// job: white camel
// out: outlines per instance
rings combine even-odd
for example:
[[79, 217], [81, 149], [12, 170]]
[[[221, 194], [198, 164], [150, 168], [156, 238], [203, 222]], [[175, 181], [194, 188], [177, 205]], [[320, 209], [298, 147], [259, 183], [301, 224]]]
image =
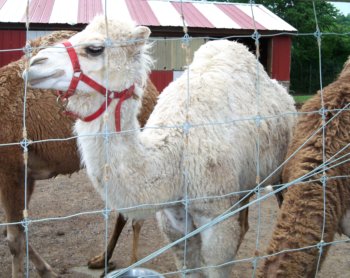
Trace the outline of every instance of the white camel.
[[[95, 86], [85, 83], [85, 78], [77, 77], [80, 71], [73, 73], [72, 61], [79, 60], [83, 74], [100, 84], [108, 84], [110, 90], [118, 93], [109, 93], [110, 104], [107, 109], [107, 123], [112, 131], [130, 131], [110, 136], [108, 141], [109, 163], [108, 174], [111, 180], [107, 190], [108, 204], [115, 209], [126, 208], [144, 204], [164, 204], [160, 206], [150, 206], [121, 211], [131, 218], [143, 218], [157, 211], [161, 228], [171, 241], [185, 234], [185, 213], [183, 204], [163, 205], [168, 202], [183, 200], [186, 195], [190, 199], [225, 194], [253, 188], [256, 184], [257, 168], [257, 136], [260, 129], [260, 143], [259, 166], [261, 179], [265, 178], [283, 161], [294, 123], [294, 117], [281, 114], [295, 111], [293, 100], [277, 82], [269, 78], [262, 67], [255, 58], [242, 44], [225, 40], [208, 42], [197, 51], [187, 73], [169, 85], [162, 94], [142, 133], [136, 117], [139, 111], [143, 85], [147, 79], [152, 61], [148, 52], [150, 45], [146, 42], [151, 32], [148, 28], [128, 22], [108, 20], [109, 37], [114, 41], [112, 47], [106, 43], [106, 20], [102, 17], [97, 17], [81, 32], [74, 36], [59, 50], [55, 48], [42, 50], [31, 59], [28, 80], [32, 87], [68, 90], [68, 108], [82, 119], [92, 114], [105, 103], [104, 90], [98, 90]], [[216, 265], [233, 260], [244, 232], [238, 223], [237, 215], [205, 231], [187, 242], [186, 266], [188, 270], [196, 267]], [[105, 140], [104, 136], [83, 136], [104, 132], [104, 117], [98, 117], [92, 121], [77, 120], [74, 131], [79, 135], [78, 144], [89, 176], [94, 186], [104, 198]], [[234, 194], [225, 198], [189, 202], [187, 233], [205, 224], [238, 202], [239, 196]], [[206, 269], [201, 272], [187, 272], [188, 277], [229, 277], [230, 267]], [[183, 245], [174, 247], [179, 269], [183, 267]], [[259, 129], [255, 117], [257, 113], [257, 100], [261, 120]], [[187, 171], [187, 191], [183, 181], [183, 168]], [[280, 179], [280, 170], [268, 181], [274, 182]], [[73, 75], [76, 80], [76, 86], [71, 87]], [[256, 87], [260, 91], [258, 101]], [[186, 158], [182, 156], [186, 146]], [[70, 45], [76, 46], [72, 52]], [[188, 73], [190, 78], [189, 86], [187, 77]]]

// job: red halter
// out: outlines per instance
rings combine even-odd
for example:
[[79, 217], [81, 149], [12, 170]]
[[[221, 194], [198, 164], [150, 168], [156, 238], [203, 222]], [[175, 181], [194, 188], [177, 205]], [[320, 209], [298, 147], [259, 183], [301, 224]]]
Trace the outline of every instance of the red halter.
[[[88, 122], [92, 121], [102, 115], [113, 99], [120, 99], [115, 109], [115, 119], [116, 131], [121, 131], [121, 106], [124, 101], [129, 98], [133, 96], [134, 90], [134, 84], [131, 87], [120, 92], [111, 91], [107, 89], [83, 73], [81, 69], [77, 54], [69, 41], [63, 42], [63, 43], [69, 55], [73, 68], [73, 76], [68, 89], [66, 92], [58, 91], [58, 95], [61, 100], [65, 100], [72, 96], [75, 92], [79, 82], [81, 81], [83, 82], [100, 93], [105, 97], [107, 93], [107, 102], [102, 103], [102, 104], [98, 110], [90, 115], [82, 118], [78, 117], [80, 119], [83, 121]], [[66, 112], [68, 115], [78, 116], [71, 112]]]

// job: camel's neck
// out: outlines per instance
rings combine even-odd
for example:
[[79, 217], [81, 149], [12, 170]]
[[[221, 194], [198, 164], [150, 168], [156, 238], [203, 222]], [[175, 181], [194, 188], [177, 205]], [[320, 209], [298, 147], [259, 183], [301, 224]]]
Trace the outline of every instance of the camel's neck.
[[[105, 131], [105, 125], [102, 116], [90, 123], [78, 121], [75, 126], [75, 131], [79, 135], [78, 142], [84, 164], [85, 163], [89, 176], [95, 187], [101, 194], [104, 198], [104, 169], [106, 164], [109, 164], [111, 184], [108, 188], [109, 201], [110, 206], [117, 209], [138, 205], [144, 203], [154, 203], [165, 202], [177, 198], [177, 194], [171, 189], [163, 190], [162, 186], [166, 184], [168, 179], [173, 179], [175, 185], [179, 180], [179, 174], [174, 161], [179, 161], [171, 151], [172, 147], [168, 145], [162, 150], [158, 148], [159, 145], [158, 138], [152, 139], [152, 131], [149, 129], [146, 137], [139, 129], [139, 124], [137, 120], [137, 116], [140, 104], [140, 99], [131, 98], [124, 102], [121, 109], [121, 133], [115, 133], [115, 116], [114, 112], [118, 101], [116, 100], [109, 106], [108, 110], [107, 124], [109, 132], [113, 132], [106, 137], [101, 134]], [[96, 137], [91, 134], [101, 133]], [[162, 141], [161, 144], [167, 144]]]
[[350, 58], [349, 58], [346, 63], [345, 63], [342, 71], [339, 76], [339, 79], [343, 79], [347, 81], [349, 80], [350, 76]]
[[[136, 117], [140, 106], [140, 99], [130, 98], [122, 103], [119, 113], [116, 109], [120, 100], [115, 98], [101, 116], [91, 122], [87, 122], [82, 120], [78, 120], [75, 125], [75, 131], [78, 136], [79, 147], [81, 148], [82, 158], [88, 169], [93, 171], [95, 175], [101, 175], [100, 170], [94, 165], [105, 165], [108, 154], [112, 151], [111, 156], [114, 160], [119, 158], [123, 155], [125, 149], [129, 149], [133, 146], [138, 146], [139, 125]], [[96, 93], [88, 95], [80, 92], [78, 94], [71, 97], [68, 106], [68, 111], [72, 107], [80, 107], [72, 111], [82, 118], [95, 112], [104, 102], [104, 98], [100, 95]], [[116, 113], [120, 120], [121, 132], [116, 132]], [[140, 87], [135, 88], [139, 94]]]

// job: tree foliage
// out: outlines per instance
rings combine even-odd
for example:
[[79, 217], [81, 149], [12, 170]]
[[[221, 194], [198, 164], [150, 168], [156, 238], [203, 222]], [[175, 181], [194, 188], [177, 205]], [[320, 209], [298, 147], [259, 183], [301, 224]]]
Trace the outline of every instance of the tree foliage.
[[[262, 4], [290, 24], [297, 29], [300, 35], [293, 37], [292, 52], [291, 75], [291, 89], [299, 93], [313, 93], [320, 88], [319, 53], [316, 34], [316, 19], [321, 33], [321, 50], [322, 76], [323, 86], [333, 81], [342, 68], [344, 63], [350, 54], [350, 15], [344, 16], [331, 4], [325, 0], [314, 0], [316, 15], [314, 14], [313, 1], [309, 0], [255, 0], [255, 4]], [[234, 1], [220, 1], [223, 2], [249, 3], [249, 0], [236, 0]]]

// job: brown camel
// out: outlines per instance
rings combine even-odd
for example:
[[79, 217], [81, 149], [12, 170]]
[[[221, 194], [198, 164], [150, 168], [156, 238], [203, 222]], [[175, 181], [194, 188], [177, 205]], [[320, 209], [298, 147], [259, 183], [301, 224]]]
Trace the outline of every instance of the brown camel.
[[[287, 158], [298, 149], [302, 144], [306, 143], [284, 167], [282, 175], [283, 183], [288, 183], [318, 169], [315, 174], [288, 188], [283, 195], [284, 199], [274, 231], [267, 252], [271, 254], [282, 252], [266, 259], [260, 270], [259, 277], [315, 277], [317, 266], [321, 266], [327, 254], [329, 247], [327, 243], [332, 242], [337, 232], [350, 236], [350, 189], [349, 184], [350, 164], [346, 157], [341, 156], [348, 154], [350, 150], [349, 144], [350, 140], [350, 60], [349, 58], [337, 80], [323, 89], [324, 111], [324, 122], [319, 112], [321, 108], [321, 96], [320, 92], [304, 104], [301, 110], [303, 113], [300, 117], [295, 130], [295, 134], [288, 151]], [[325, 169], [326, 176], [323, 176], [323, 144], [325, 148], [325, 155], [329, 165]], [[326, 123], [324, 142], [322, 134], [322, 124]], [[280, 252], [284, 250], [305, 248], [299, 251]], [[324, 218], [325, 216], [324, 238], [321, 237]], [[308, 142], [307, 139], [318, 130], [319, 130]], [[324, 192], [326, 197], [325, 210], [324, 214]], [[324, 191], [324, 182], [326, 186]]]

